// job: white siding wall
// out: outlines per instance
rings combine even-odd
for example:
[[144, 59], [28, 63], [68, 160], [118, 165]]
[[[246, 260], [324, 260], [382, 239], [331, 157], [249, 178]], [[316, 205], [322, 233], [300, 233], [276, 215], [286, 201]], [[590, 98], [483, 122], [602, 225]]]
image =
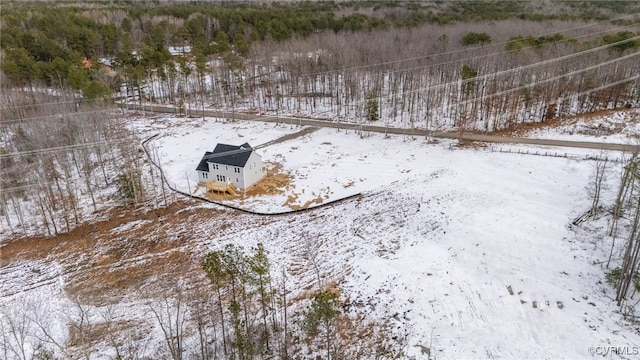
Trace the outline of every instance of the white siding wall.
[[[238, 168], [233, 166], [208, 162], [209, 171], [205, 178], [205, 172], [199, 170], [198, 173], [199, 181], [205, 183], [214, 180], [227, 183], [232, 183], [237, 189], [242, 190], [247, 189], [261, 179], [265, 175], [264, 164], [261, 159], [261, 156], [254, 152], [252, 152], [244, 168]], [[239, 169], [237, 173], [235, 169]]]
[[[210, 171], [209, 176], [210, 180], [214, 180], [226, 183], [232, 183], [236, 188], [240, 189], [244, 189], [242, 174], [242, 168], [239, 168], [229, 165], [209, 163], [208, 162]], [[240, 172], [237, 172], [233, 169], [239, 169]], [[218, 165], [216, 170], [215, 165]]]
[[198, 175], [199, 182], [204, 183], [211, 181], [211, 177], [210, 173], [203, 171], [197, 171]]
[[261, 156], [254, 151], [251, 154], [243, 170], [245, 188], [244, 186], [243, 189], [248, 188], [254, 184], [262, 178], [265, 174], [264, 164], [261, 159]]

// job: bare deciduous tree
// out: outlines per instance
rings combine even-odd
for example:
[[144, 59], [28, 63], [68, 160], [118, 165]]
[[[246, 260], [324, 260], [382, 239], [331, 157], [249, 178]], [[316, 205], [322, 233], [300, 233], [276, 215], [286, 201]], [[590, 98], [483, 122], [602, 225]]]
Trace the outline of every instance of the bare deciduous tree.
[[183, 359], [184, 354], [184, 335], [185, 325], [189, 316], [188, 306], [185, 302], [183, 285], [178, 282], [174, 288], [164, 292], [160, 298], [147, 300], [147, 307], [155, 319], [163, 334], [165, 343], [168, 351], [173, 360], [179, 360]]

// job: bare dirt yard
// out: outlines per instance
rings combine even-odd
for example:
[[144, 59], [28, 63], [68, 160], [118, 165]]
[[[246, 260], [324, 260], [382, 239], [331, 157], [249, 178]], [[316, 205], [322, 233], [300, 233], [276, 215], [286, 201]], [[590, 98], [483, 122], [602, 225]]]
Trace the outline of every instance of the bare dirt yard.
[[[70, 297], [79, 297], [84, 302], [98, 305], [116, 301], [124, 296], [143, 295], [140, 290], [149, 285], [157, 285], [168, 289], [177, 279], [184, 279], [190, 286], [200, 286], [206, 280], [200, 270], [200, 261], [205, 254], [200, 252], [199, 240], [204, 238], [200, 228], [189, 224], [209, 223], [213, 232], [233, 227], [233, 218], [237, 216], [248, 216], [232, 211], [198, 207], [196, 202], [179, 200], [164, 208], [150, 210], [126, 206], [116, 207], [106, 216], [107, 220], [85, 224], [68, 233], [50, 237], [30, 237], [4, 241], [0, 247], [0, 268], [9, 268], [25, 263], [37, 263], [44, 267], [58, 263], [65, 278], [65, 290]], [[20, 288], [2, 289], [15, 293], [37, 286], [44, 280], [35, 276], [32, 283], [21, 283]], [[35, 267], [32, 272], [40, 271]]]
[[282, 194], [286, 189], [291, 187], [292, 179], [292, 175], [288, 172], [283, 171], [281, 165], [276, 163], [268, 163], [266, 175], [249, 189], [245, 193], [239, 192], [235, 194], [211, 191], [205, 192], [204, 197], [213, 201], [237, 200], [240, 205], [242, 205], [245, 198], [262, 195], [267, 195]]

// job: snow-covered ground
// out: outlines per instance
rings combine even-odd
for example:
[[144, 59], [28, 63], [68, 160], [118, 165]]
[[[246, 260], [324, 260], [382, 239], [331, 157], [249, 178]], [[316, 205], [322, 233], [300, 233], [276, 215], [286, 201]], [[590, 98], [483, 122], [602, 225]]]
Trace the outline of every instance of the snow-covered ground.
[[587, 114], [570, 119], [562, 120], [558, 126], [536, 129], [525, 134], [525, 136], [535, 138], [564, 140], [577, 141], [589, 141], [613, 143], [628, 144], [638, 144], [640, 135], [640, 109], [627, 109], [629, 110], [609, 112], [599, 115]]
[[[362, 302], [374, 308], [372, 316], [383, 318], [394, 316], [411, 329], [407, 355], [422, 359], [421, 346], [429, 347], [436, 358], [588, 358], [590, 346], [640, 346], [640, 336], [620, 319], [613, 301], [613, 291], [603, 282], [603, 268], [595, 263], [603, 260], [608, 246], [569, 228], [569, 223], [590, 207], [590, 183], [594, 169], [593, 161], [498, 152], [488, 149], [459, 148], [450, 140], [428, 145], [423, 138], [371, 134], [364, 138], [353, 132], [322, 129], [300, 138], [260, 149], [264, 160], [279, 163], [294, 175], [294, 187], [277, 196], [263, 196], [236, 204], [255, 210], [276, 212], [286, 210], [281, 204], [294, 191], [302, 204], [320, 194], [328, 201], [361, 192], [380, 208], [365, 215], [347, 205], [332, 209], [341, 215], [333, 220], [339, 231], [334, 242], [348, 242], [358, 237], [365, 247], [353, 261], [354, 271], [344, 279], [343, 289], [353, 303]], [[172, 183], [184, 190], [197, 180], [194, 169], [205, 150], [212, 150], [216, 142], [257, 145], [300, 129], [286, 125], [224, 122], [196, 120], [198, 126], [171, 127], [154, 143], [158, 148], [163, 169]], [[580, 156], [603, 155], [597, 150], [571, 150]], [[544, 148], [520, 147], [522, 151], [543, 153]], [[612, 166], [609, 178], [613, 182], [619, 167]], [[617, 159], [619, 153], [604, 154]], [[616, 189], [611, 184], [608, 195]]]
[[[326, 202], [362, 192], [377, 191], [381, 186], [434, 173], [434, 164], [443, 159], [445, 164], [465, 166], [463, 159], [452, 162], [450, 157], [460, 151], [464, 154], [475, 153], [482, 158], [493, 158], [496, 152], [537, 156], [546, 155], [579, 159], [603, 157], [618, 161], [623, 155], [619, 152], [607, 152], [585, 149], [504, 144], [485, 144], [474, 149], [460, 150], [455, 140], [440, 140], [435, 144], [429, 144], [424, 137], [400, 136], [386, 136], [378, 133], [356, 133], [352, 130], [320, 129], [293, 140], [267, 146], [258, 150], [265, 162], [281, 164], [283, 170], [293, 175], [292, 183], [282, 194], [245, 198], [240, 201], [221, 201], [224, 203], [259, 212], [274, 213], [291, 210], [285, 203], [290, 196], [297, 196], [296, 204], [303, 204], [320, 196]], [[295, 125], [254, 122], [230, 122], [209, 118], [174, 118], [166, 117], [148, 124], [143, 121], [133, 126], [146, 135], [158, 133], [160, 137], [149, 144], [154, 148], [169, 183], [179, 190], [202, 196], [204, 188], [195, 188], [198, 180], [195, 168], [205, 151], [212, 151], [217, 143], [239, 145], [246, 142], [255, 147], [288, 134], [300, 131], [301, 127]], [[584, 135], [580, 140], [624, 143], [632, 140], [620, 136], [605, 138]], [[530, 137], [550, 138], [562, 137], [562, 132], [540, 131]]]
[[[590, 347], [629, 347], [630, 352], [640, 347], [640, 333], [618, 315], [613, 290], [605, 282], [602, 261], [607, 259], [610, 239], [595, 236], [592, 228], [570, 227], [571, 221], [589, 209], [594, 162], [583, 157], [602, 155], [617, 158], [622, 155], [591, 150], [570, 150], [572, 157], [554, 157], [502, 152], [493, 147], [458, 147], [455, 141], [426, 142], [424, 138], [370, 134], [364, 137], [352, 131], [321, 129], [309, 134], [259, 149], [264, 161], [278, 163], [293, 176], [293, 184], [282, 194], [227, 202], [241, 207], [267, 212], [288, 210], [283, 204], [289, 195], [297, 194], [300, 205], [320, 195], [325, 202], [358, 193], [363, 197], [318, 210], [257, 222], [254, 217], [239, 219], [236, 227], [217, 234], [212, 223], [186, 224], [207, 235], [200, 245], [204, 250], [216, 249], [231, 241], [247, 248], [263, 241], [275, 268], [285, 268], [290, 275], [299, 258], [301, 236], [317, 243], [323, 278], [338, 280], [343, 299], [366, 311], [369, 319], [391, 319], [397, 331], [408, 335], [403, 358], [426, 359], [426, 347], [436, 359], [496, 358], [517, 359], [559, 358], [591, 358]], [[252, 122], [225, 122], [214, 119], [157, 117], [133, 119], [130, 125], [144, 138], [159, 132], [160, 137], [151, 142], [170, 184], [183, 191], [193, 190], [198, 178], [194, 170], [204, 152], [221, 143], [259, 145], [302, 129], [292, 125]], [[21, 284], [0, 287], [0, 303], [10, 306], [32, 294], [63, 296], [62, 285], [65, 278], [56, 266], [48, 266], [30, 274], [49, 279], [36, 289], [24, 288], [20, 295], [12, 295]], [[620, 166], [612, 164], [602, 196], [603, 203], [611, 203]], [[548, 151], [561, 154], [564, 150], [511, 145], [503, 148], [538, 154]], [[19, 279], [18, 272], [31, 271], [13, 267], [1, 269], [3, 276]], [[305, 281], [292, 279], [289, 284], [308, 285]], [[126, 232], [131, 226], [124, 224], [118, 231]], [[151, 343], [162, 347], [160, 337]]]

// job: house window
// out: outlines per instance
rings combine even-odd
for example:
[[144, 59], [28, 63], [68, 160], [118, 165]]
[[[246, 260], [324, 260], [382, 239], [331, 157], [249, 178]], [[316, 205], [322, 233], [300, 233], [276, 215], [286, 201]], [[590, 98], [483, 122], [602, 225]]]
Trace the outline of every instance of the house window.
[[239, 183], [239, 179], [237, 178], [236, 177], [236, 182]]
[[225, 166], [225, 170], [228, 170], [228, 166]]
[[208, 179], [208, 173], [207, 172], [203, 172], [202, 174], [204, 179]]
[[225, 182], [226, 182], [226, 176], [222, 176], [222, 181]]
[[218, 165], [216, 164], [212, 164], [212, 169], [218, 170], [216, 169], [218, 169]]

